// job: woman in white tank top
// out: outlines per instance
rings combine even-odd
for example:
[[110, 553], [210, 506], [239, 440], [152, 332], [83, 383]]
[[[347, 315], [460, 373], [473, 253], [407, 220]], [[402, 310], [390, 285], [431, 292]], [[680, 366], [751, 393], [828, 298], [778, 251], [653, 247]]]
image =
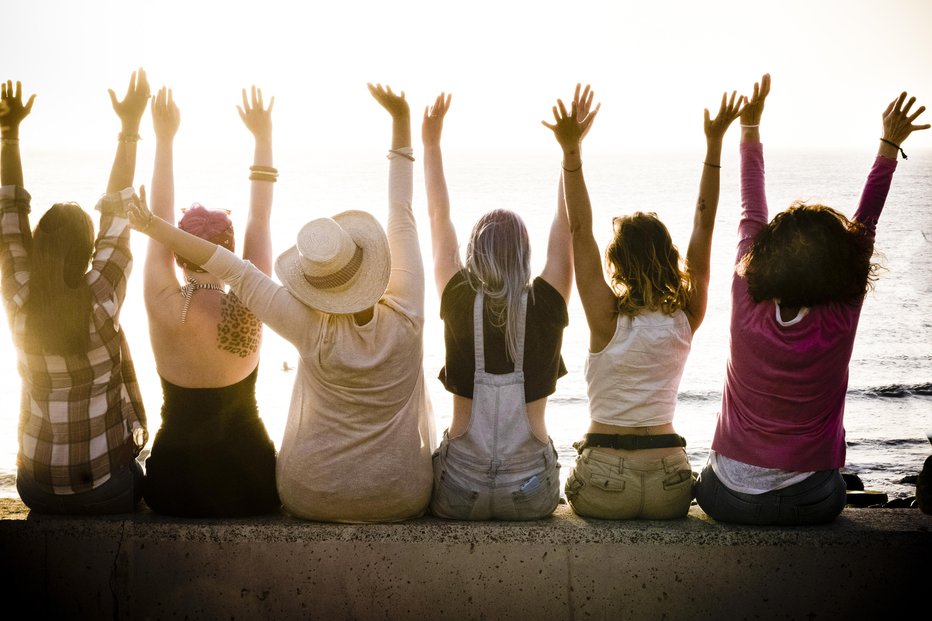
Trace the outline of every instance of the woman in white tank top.
[[679, 383], [694, 333], [704, 318], [707, 302], [711, 242], [719, 194], [720, 160], [723, 136], [740, 111], [744, 99], [725, 93], [715, 119], [705, 110], [707, 149], [685, 266], [663, 223], [652, 213], [637, 212], [613, 219], [614, 237], [605, 251], [610, 283], [603, 276], [599, 249], [592, 231], [592, 211], [582, 171], [581, 144], [600, 108], [591, 109], [593, 91], [577, 87], [569, 113], [561, 100], [554, 108], [555, 123], [549, 125], [563, 150], [563, 183], [572, 236], [576, 281], [590, 330], [590, 352], [586, 364], [591, 421], [587, 435], [574, 445], [580, 453], [564, 490], [571, 506], [579, 515], [607, 519], [671, 519], [686, 516], [691, 501], [693, 480], [683, 438], [676, 433], [672, 423]]

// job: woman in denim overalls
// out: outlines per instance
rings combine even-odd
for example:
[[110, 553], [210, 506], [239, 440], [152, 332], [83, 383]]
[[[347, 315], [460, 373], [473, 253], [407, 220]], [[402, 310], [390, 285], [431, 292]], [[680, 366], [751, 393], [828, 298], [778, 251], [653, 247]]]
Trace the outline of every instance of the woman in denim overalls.
[[558, 206], [550, 233], [546, 264], [541, 276], [530, 282], [530, 251], [526, 227], [517, 213], [497, 209], [478, 219], [467, 245], [465, 266], [460, 260], [458, 240], [451, 219], [439, 140], [451, 97], [441, 94], [424, 116], [422, 134], [425, 150], [425, 169], [437, 290], [441, 293], [441, 313], [445, 326], [446, 364], [439, 377], [453, 396], [453, 420], [434, 456], [434, 486], [431, 513], [443, 518], [476, 520], [495, 519], [524, 520], [544, 518], [555, 510], [560, 498], [559, 463], [546, 429], [544, 415], [548, 395], [553, 394], [557, 378], [566, 373], [560, 354], [563, 329], [567, 323], [566, 301], [571, 290], [573, 270], [568, 221], [560, 187]]

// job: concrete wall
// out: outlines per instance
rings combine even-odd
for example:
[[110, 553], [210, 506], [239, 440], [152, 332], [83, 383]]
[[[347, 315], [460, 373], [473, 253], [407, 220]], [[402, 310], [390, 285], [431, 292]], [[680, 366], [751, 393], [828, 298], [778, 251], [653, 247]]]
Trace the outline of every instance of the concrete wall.
[[524, 523], [461, 523], [426, 518], [396, 525], [340, 525], [305, 522], [282, 515], [247, 520], [203, 521], [172, 519], [145, 513], [107, 518], [28, 517], [19, 501], [3, 501], [7, 519], [0, 519], [0, 544], [7, 606], [14, 600], [29, 602], [31, 618], [142, 619], [846, 619], [899, 617], [905, 605], [928, 589], [932, 556], [932, 518], [910, 509], [847, 509], [832, 525], [801, 528], [754, 528], [717, 524], [694, 506], [687, 519], [670, 522], [605, 522], [579, 518], [562, 505], [551, 519]]

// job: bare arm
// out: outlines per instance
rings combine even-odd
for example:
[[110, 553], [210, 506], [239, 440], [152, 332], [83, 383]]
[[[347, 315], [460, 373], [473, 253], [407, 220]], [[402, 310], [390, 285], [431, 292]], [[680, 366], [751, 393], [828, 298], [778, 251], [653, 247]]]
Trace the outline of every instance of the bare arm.
[[[152, 212], [170, 225], [175, 225], [174, 211], [173, 140], [180, 124], [180, 112], [174, 101], [172, 90], [162, 87], [152, 102], [151, 110], [156, 143], [151, 198]], [[149, 240], [144, 269], [144, 294], [147, 307], [151, 308], [159, 303], [159, 298], [168, 291], [176, 291], [179, 286], [174, 265], [173, 254], [167, 246], [155, 240]]]
[[685, 309], [692, 331], [696, 331], [703, 321], [707, 306], [710, 271], [711, 247], [720, 190], [720, 164], [723, 138], [730, 124], [740, 115], [744, 97], [736, 98], [736, 92], [733, 91], [729, 100], [726, 93], [723, 94], [720, 108], [716, 117], [711, 120], [708, 108], [704, 112], [704, 125], [707, 143], [707, 149], [700, 181], [699, 194], [694, 215], [694, 223], [686, 258], [686, 265], [691, 285], [690, 295]]
[[599, 248], [593, 234], [591, 204], [582, 169], [581, 144], [600, 108], [590, 111], [593, 95], [588, 86], [580, 95], [580, 85], [577, 86], [572, 107], [569, 114], [561, 100], [553, 109], [555, 124], [543, 124], [553, 131], [563, 151], [562, 176], [569, 228], [572, 240], [572, 259], [574, 263], [577, 286], [590, 330], [590, 349], [595, 352], [603, 349], [613, 336], [617, 317], [617, 298], [604, 279]]
[[19, 127], [21, 122], [30, 112], [35, 99], [35, 93], [30, 97], [26, 104], [22, 104], [22, 89], [20, 81], [16, 82], [15, 93], [12, 81], [8, 81], [0, 85], [0, 135], [2, 139], [0, 146], [0, 185], [5, 186], [9, 185], [23, 187], [24, 183], [19, 144]]
[[558, 182], [557, 205], [550, 231], [548, 242], [547, 257], [541, 277], [557, 290], [567, 302], [572, 289], [573, 273], [573, 248], [566, 205], [562, 173]]
[[277, 173], [273, 166], [272, 131], [272, 110], [274, 106], [274, 96], [270, 100], [267, 109], [264, 105], [262, 91], [253, 86], [251, 90], [251, 103], [247, 96], [246, 89], [242, 91], [243, 106], [238, 108], [241, 119], [255, 138], [254, 161], [251, 178], [250, 207], [244, 241], [243, 258], [251, 262], [265, 274], [270, 276], [273, 264], [270, 220], [273, 198], [273, 186]]
[[132, 73], [126, 95], [122, 101], [118, 101], [115, 93], [112, 89], [108, 90], [113, 108], [121, 120], [121, 131], [119, 136], [117, 148], [107, 188], [108, 193], [116, 192], [133, 185], [136, 163], [137, 145], [141, 118], [144, 113], [150, 94], [149, 86], [144, 69], [140, 69]]
[[424, 145], [425, 177], [433, 254], [435, 283], [438, 296], [441, 296], [446, 285], [455, 274], [462, 269], [456, 232], [450, 214], [450, 202], [444, 173], [441, 148], [440, 144], [444, 117], [449, 109], [452, 96], [441, 93], [435, 101], [434, 105], [425, 110], [422, 126], [422, 140]]

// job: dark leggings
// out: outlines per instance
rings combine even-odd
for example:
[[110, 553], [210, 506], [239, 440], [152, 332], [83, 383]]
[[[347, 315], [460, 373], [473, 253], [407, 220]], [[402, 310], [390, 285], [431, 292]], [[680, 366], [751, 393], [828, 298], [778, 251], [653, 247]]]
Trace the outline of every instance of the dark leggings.
[[799, 525], [829, 523], [840, 514], [846, 503], [846, 486], [838, 469], [815, 472], [803, 481], [785, 488], [760, 494], [747, 494], [734, 491], [725, 486], [715, 474], [711, 466], [707, 464], [701, 473], [695, 487], [696, 500], [704, 512], [717, 521], [754, 525]]

